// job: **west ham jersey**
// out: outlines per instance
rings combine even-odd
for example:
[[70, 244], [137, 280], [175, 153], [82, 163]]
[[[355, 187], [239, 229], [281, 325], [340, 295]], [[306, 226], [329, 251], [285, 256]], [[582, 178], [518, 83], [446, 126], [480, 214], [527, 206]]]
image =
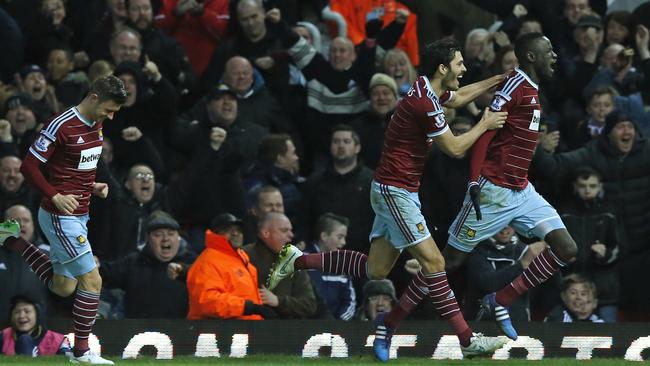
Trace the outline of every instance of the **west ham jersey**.
[[380, 183], [406, 189], [412, 192], [418, 191], [426, 157], [432, 142], [432, 138], [446, 132], [449, 128], [446, 122], [442, 106], [453, 98], [453, 93], [448, 91], [439, 97], [434, 91], [426, 77], [420, 76], [414, 83], [404, 98], [399, 102], [386, 130], [382, 154], [374, 179]]
[[[40, 132], [39, 136], [29, 148], [29, 152], [43, 163], [45, 163], [48, 181], [61, 195], [79, 195], [83, 197], [77, 200], [80, 204], [73, 214], [77, 215], [87, 214], [93, 184], [95, 180], [97, 164], [101, 156], [103, 139], [101, 123], [86, 120], [80, 114], [76, 107], [72, 107], [48, 122]], [[40, 205], [47, 211], [60, 214], [49, 198], [44, 197]]]
[[541, 109], [538, 92], [538, 85], [534, 82], [521, 70], [516, 67], [499, 87], [490, 106], [491, 111], [507, 111], [508, 115], [504, 127], [498, 131], [489, 144], [486, 159], [481, 171], [482, 175], [496, 185], [517, 190], [524, 189], [528, 183], [527, 175], [531, 160], [536, 147], [539, 128]]

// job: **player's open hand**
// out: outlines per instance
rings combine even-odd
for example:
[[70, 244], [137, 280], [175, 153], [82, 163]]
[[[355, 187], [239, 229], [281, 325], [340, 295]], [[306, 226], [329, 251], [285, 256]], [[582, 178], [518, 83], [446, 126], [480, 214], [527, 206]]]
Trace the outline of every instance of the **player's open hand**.
[[482, 215], [480, 207], [480, 196], [481, 190], [479, 184], [476, 182], [471, 182], [470, 181], [468, 190], [469, 192], [470, 198], [476, 214], [476, 217], [478, 221], [482, 220]]
[[62, 212], [67, 215], [72, 215], [75, 210], [79, 207], [78, 199], [80, 199], [84, 196], [78, 195], [63, 195], [58, 193], [51, 198], [52, 202], [58, 210]]
[[508, 113], [506, 112], [492, 112], [486, 107], [484, 113], [479, 123], [484, 123], [487, 130], [499, 129], [503, 127], [505, 123]]
[[107, 183], [105, 183], [95, 182], [94, 184], [93, 182], [93, 187], [92, 194], [101, 198], [106, 198], [108, 194], [109, 188]]

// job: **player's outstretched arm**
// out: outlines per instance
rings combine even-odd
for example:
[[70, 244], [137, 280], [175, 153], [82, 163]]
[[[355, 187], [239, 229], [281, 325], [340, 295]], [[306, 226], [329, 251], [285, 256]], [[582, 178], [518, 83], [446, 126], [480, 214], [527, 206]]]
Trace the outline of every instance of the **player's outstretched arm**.
[[505, 122], [507, 116], [507, 112], [494, 112], [490, 111], [486, 108], [482, 118], [477, 125], [472, 128], [469, 132], [459, 136], [454, 136], [449, 130], [438, 136], [434, 137], [434, 141], [440, 148], [443, 152], [452, 157], [457, 158], [462, 158], [466, 152], [478, 139], [485, 131], [502, 128]]
[[505, 78], [507, 74], [500, 74], [489, 78], [463, 87], [457, 90], [453, 98], [443, 105], [447, 106], [445, 107], [456, 108], [462, 107], [474, 100], [483, 93], [489, 89], [499, 85]]

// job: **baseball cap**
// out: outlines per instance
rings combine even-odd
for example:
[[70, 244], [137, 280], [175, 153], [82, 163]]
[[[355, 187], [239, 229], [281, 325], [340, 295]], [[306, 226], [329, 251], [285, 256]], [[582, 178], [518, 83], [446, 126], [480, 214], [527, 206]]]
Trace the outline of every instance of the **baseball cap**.
[[222, 83], [212, 88], [208, 94], [208, 99], [210, 100], [222, 98], [221, 97], [226, 94], [229, 94], [236, 98], [236, 93], [232, 90], [225, 84]]
[[165, 228], [175, 230], [179, 230], [180, 226], [178, 222], [169, 214], [163, 211], [158, 210], [153, 212], [147, 217], [145, 226], [147, 234], [151, 232], [158, 229]]
[[34, 72], [38, 72], [44, 75], [46, 74], [44, 72], [38, 65], [34, 64], [30, 64], [22, 67], [19, 72], [22, 79], [25, 79], [30, 73]]
[[377, 73], [372, 76], [369, 85], [369, 90], [372, 90], [376, 86], [382, 85], [386, 86], [391, 89], [395, 97], [398, 97], [397, 87], [396, 83], [393, 78], [386, 74], [382, 73]]
[[33, 100], [28, 94], [24, 93], [16, 93], [8, 98], [5, 102], [5, 111], [16, 108], [21, 105], [31, 109], [33, 108]]
[[593, 27], [598, 29], [601, 30], [603, 29], [603, 25], [600, 17], [593, 15], [586, 15], [581, 17], [578, 21], [576, 25], [577, 28], [586, 28]]
[[234, 215], [230, 213], [222, 213], [213, 219], [210, 226], [210, 230], [216, 233], [222, 230], [231, 225], [238, 225], [243, 230], [244, 225], [243, 221]]

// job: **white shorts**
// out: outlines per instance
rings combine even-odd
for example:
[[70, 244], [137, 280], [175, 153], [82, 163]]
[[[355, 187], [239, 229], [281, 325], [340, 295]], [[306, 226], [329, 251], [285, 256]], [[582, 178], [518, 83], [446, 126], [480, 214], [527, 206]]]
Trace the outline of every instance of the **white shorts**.
[[371, 242], [378, 237], [383, 237], [390, 241], [396, 249], [400, 250], [418, 244], [431, 236], [428, 230], [424, 217], [421, 212], [421, 206], [417, 192], [411, 192], [405, 189], [379, 183], [373, 180], [371, 187], [370, 197], [372, 207], [375, 213], [375, 217], [371, 233], [369, 238]]
[[536, 237], [543, 239], [550, 231], [566, 228], [556, 210], [538, 193], [529, 181], [525, 189], [519, 191], [495, 185], [485, 178], [481, 177], [478, 182], [481, 186], [480, 205], [482, 216], [482, 221], [477, 221], [475, 212], [468, 192], [461, 210], [450, 227], [448, 244], [457, 249], [464, 252], [471, 252], [478, 243], [493, 236], [508, 225], [514, 228], [518, 234], [528, 237]]

